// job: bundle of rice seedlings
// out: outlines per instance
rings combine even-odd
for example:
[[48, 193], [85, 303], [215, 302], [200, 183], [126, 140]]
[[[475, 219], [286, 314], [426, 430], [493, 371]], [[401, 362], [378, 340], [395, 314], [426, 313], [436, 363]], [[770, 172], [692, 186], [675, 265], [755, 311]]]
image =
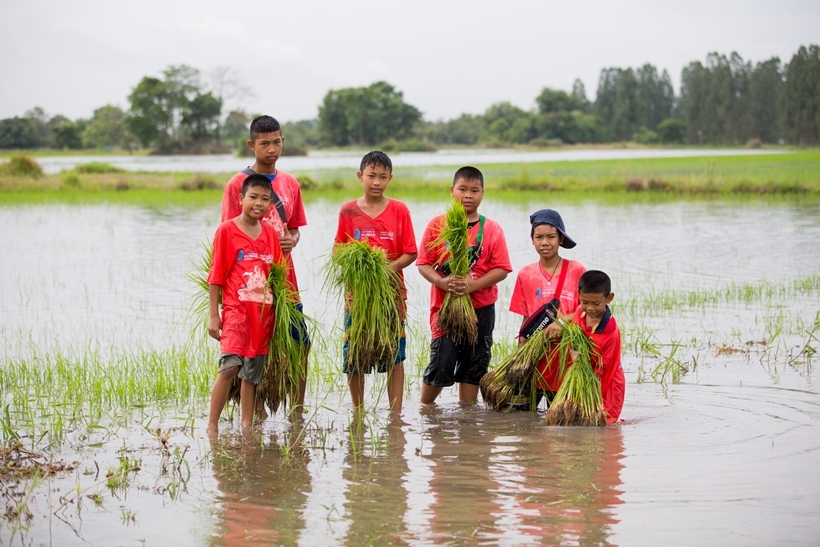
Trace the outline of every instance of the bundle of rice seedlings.
[[213, 246], [212, 242], [203, 242], [200, 246], [199, 259], [193, 263], [191, 271], [188, 272], [187, 277], [195, 287], [195, 292], [190, 296], [188, 313], [191, 324], [191, 331], [189, 337], [192, 342], [197, 340], [204, 334], [207, 339], [207, 327], [209, 316], [209, 286], [207, 280], [212, 262]]
[[504, 359], [492, 370], [483, 376], [479, 385], [483, 398], [487, 404], [496, 410], [503, 411], [510, 410], [513, 405], [520, 405], [531, 403], [530, 408], [534, 407], [534, 392], [533, 388], [538, 375], [537, 366], [540, 361], [547, 353], [551, 342], [540, 332], [532, 336], [512, 353]]
[[[271, 264], [266, 286], [271, 291], [274, 310], [274, 329], [270, 340], [267, 363], [260, 383], [257, 387], [257, 398], [261, 399], [275, 414], [281, 403], [292, 408], [298, 399], [300, 382], [306, 375], [304, 355], [305, 348], [292, 336], [292, 328], [305, 329], [307, 318], [297, 307], [299, 301], [297, 293], [287, 284], [288, 265], [284, 260]], [[301, 331], [299, 339], [303, 338]]]
[[579, 353], [565, 372], [561, 386], [547, 412], [546, 417], [547, 425], [576, 426], [599, 426], [606, 425], [606, 415], [603, 409], [600, 381], [592, 368], [591, 362], [592, 342], [584, 333], [580, 326], [572, 323], [563, 323], [561, 340], [553, 350], [558, 352], [562, 365], [568, 361], [571, 350]]
[[345, 299], [351, 322], [346, 334], [349, 347], [348, 354], [348, 370], [369, 373], [375, 365], [384, 362], [392, 364], [398, 349], [398, 340], [401, 334], [403, 300], [400, 291], [401, 282], [398, 273], [389, 266], [389, 261], [383, 249], [371, 248], [367, 242], [352, 240], [334, 247], [331, 259], [326, 268], [325, 283], [339, 291]]
[[[470, 262], [468, 247], [468, 222], [466, 212], [461, 202], [453, 201], [448, 208], [436, 239], [432, 242], [433, 246], [445, 244], [449, 253], [449, 270], [452, 275], [465, 276], [469, 274]], [[444, 332], [449, 333], [450, 337], [457, 343], [467, 341], [472, 344], [476, 343], [478, 337], [477, 318], [469, 295], [455, 296], [447, 292], [438, 314], [438, 327]]]
[[544, 335], [544, 331], [540, 331], [532, 336], [513, 353], [511, 362], [507, 368], [506, 376], [508, 381], [512, 383], [518, 383], [527, 381], [532, 378], [541, 359], [545, 357], [550, 347], [550, 340]]

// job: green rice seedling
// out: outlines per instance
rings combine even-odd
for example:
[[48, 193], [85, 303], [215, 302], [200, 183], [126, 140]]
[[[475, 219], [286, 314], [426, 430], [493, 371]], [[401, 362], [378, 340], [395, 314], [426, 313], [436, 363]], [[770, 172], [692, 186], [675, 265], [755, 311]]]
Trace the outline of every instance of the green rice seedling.
[[192, 264], [192, 269], [188, 272], [187, 277], [195, 286], [195, 290], [189, 300], [189, 315], [192, 325], [190, 336], [191, 341], [199, 340], [199, 336], [207, 333], [207, 325], [209, 317], [209, 285], [207, 280], [212, 263], [213, 246], [211, 242], [205, 241], [200, 244], [199, 259]]
[[[257, 390], [257, 397], [262, 399], [274, 413], [282, 405], [293, 407], [298, 399], [300, 382], [306, 378], [305, 347], [292, 337], [291, 329], [303, 330], [307, 328], [307, 318], [298, 308], [298, 294], [288, 285], [287, 276], [290, 267], [285, 261], [272, 263], [266, 285], [272, 294], [274, 313], [274, 328], [269, 345], [268, 358], [263, 376]], [[299, 340], [303, 338], [304, 332], [299, 332]]]
[[560, 366], [567, 362], [572, 352], [574, 360], [563, 375], [562, 383], [546, 414], [547, 425], [575, 426], [597, 426], [606, 425], [606, 417], [603, 406], [600, 381], [592, 368], [591, 354], [594, 350], [591, 341], [584, 333], [580, 326], [570, 323], [562, 322], [562, 334], [558, 343], [551, 351], [558, 352]]
[[[468, 247], [468, 222], [466, 213], [462, 203], [454, 200], [447, 209], [444, 221], [436, 238], [432, 243], [433, 246], [445, 245], [450, 255], [448, 262], [451, 275], [464, 276], [469, 275], [470, 267], [470, 257]], [[448, 332], [455, 342], [467, 341], [474, 344], [478, 339], [477, 318], [469, 295], [454, 296], [447, 292], [438, 314], [438, 326], [444, 332]]]
[[659, 350], [657, 355], [662, 358], [651, 374], [653, 381], [660, 383], [662, 385], [666, 385], [667, 375], [671, 379], [671, 383], [675, 384], [679, 384], [681, 379], [689, 370], [686, 364], [681, 360], [676, 358], [677, 351], [681, 346], [681, 342], [677, 341], [672, 344], [672, 350], [668, 356], [663, 356]]
[[550, 341], [543, 335], [543, 331], [539, 331], [528, 339], [525, 343], [517, 348], [494, 368], [482, 377], [479, 385], [484, 401], [491, 407], [499, 411], [511, 410], [511, 405], [529, 402], [531, 411], [535, 405], [534, 393], [533, 387], [538, 377], [537, 365], [546, 354], [550, 346]]
[[339, 291], [344, 298], [350, 317], [350, 324], [346, 334], [348, 345], [348, 368], [366, 374], [377, 364], [383, 362], [393, 363], [398, 348], [404, 304], [399, 291], [400, 279], [396, 271], [389, 267], [389, 262], [383, 249], [372, 248], [365, 242], [355, 240], [335, 247], [325, 270], [325, 284]]

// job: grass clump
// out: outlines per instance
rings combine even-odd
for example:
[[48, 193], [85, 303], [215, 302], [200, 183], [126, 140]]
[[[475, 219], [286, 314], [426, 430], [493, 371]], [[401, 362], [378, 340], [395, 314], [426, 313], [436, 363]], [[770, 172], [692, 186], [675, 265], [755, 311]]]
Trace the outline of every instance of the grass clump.
[[546, 414], [547, 425], [573, 426], [606, 426], [606, 415], [603, 409], [600, 381], [592, 368], [591, 355], [594, 350], [592, 342], [584, 333], [579, 325], [562, 322], [562, 331], [560, 340], [551, 350], [550, 355], [557, 352], [561, 366], [572, 358], [572, 363], [565, 372], [561, 385]]
[[334, 247], [331, 259], [326, 268], [325, 283], [337, 290], [347, 299], [345, 305], [350, 317], [350, 324], [346, 336], [349, 347], [348, 356], [348, 369], [360, 373], [369, 373], [375, 365], [384, 362], [393, 363], [398, 349], [398, 343], [401, 333], [404, 304], [399, 289], [401, 285], [398, 273], [389, 266], [389, 262], [384, 250], [370, 247], [366, 242], [354, 240]]
[[[432, 246], [446, 245], [450, 255], [448, 261], [450, 274], [458, 276], [465, 276], [469, 274], [470, 266], [470, 256], [468, 246], [468, 220], [463, 204], [458, 201], [453, 201], [448, 208], [436, 239], [432, 242]], [[477, 318], [469, 295], [454, 296], [447, 292], [438, 315], [438, 326], [443, 332], [447, 332], [456, 343], [467, 341], [474, 344], [478, 339]]]
[[0, 175], [18, 177], [38, 178], [42, 177], [44, 173], [40, 165], [32, 158], [25, 156], [12, 156], [8, 162], [0, 163]]
[[105, 162], [88, 162], [90, 163], [81, 164], [74, 167], [74, 172], [82, 174], [101, 174], [120, 173], [124, 173], [125, 170], [111, 165]]

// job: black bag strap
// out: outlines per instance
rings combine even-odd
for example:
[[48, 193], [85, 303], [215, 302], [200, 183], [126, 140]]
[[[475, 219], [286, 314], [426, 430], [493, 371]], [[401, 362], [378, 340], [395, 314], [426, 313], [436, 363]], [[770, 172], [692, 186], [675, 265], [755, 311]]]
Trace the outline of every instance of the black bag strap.
[[[272, 200], [277, 211], [286, 229], [287, 229], [287, 220], [285, 211], [284, 206], [281, 200], [273, 188], [271, 183], [271, 194]], [[253, 170], [249, 167], [241, 171], [247, 175], [258, 174]]]
[[558, 316], [560, 305], [560, 297], [569, 267], [569, 260], [565, 259], [562, 265], [562, 269], [553, 299], [540, 307], [531, 315], [521, 328], [518, 336], [527, 339], [546, 328], [554, 320], [552, 319]]

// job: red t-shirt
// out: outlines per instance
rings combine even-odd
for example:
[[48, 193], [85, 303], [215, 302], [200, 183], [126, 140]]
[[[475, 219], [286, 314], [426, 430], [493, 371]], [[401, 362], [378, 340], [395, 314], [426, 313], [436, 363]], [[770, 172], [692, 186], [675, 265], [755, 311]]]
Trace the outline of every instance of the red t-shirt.
[[272, 261], [279, 261], [284, 259], [276, 232], [269, 224], [262, 222], [262, 233], [254, 240], [237, 227], [233, 219], [220, 224], [215, 233], [213, 257], [207, 283], [222, 286], [222, 333], [220, 344], [222, 354], [234, 354], [249, 358], [267, 354], [274, 318], [271, 293], [265, 286]]
[[[411, 217], [409, 210], [403, 202], [389, 198], [388, 204], [384, 211], [376, 217], [372, 218], [362, 211], [355, 200], [343, 204], [339, 211], [337, 232], [333, 243], [344, 243], [353, 239], [366, 242], [372, 247], [377, 247], [385, 250], [389, 261], [395, 261], [404, 254], [417, 254], [417, 247]], [[403, 271], [398, 271], [402, 284], [403, 295], [406, 300]]]
[[[512, 269], [511, 263], [503, 230], [499, 224], [490, 219], [486, 218], [484, 228], [481, 254], [469, 275], [474, 279], [480, 278], [492, 269], [500, 268], [509, 273]], [[445, 215], [440, 215], [429, 222], [423, 234], [418, 257], [416, 261], [417, 266], [441, 263], [449, 257], [449, 253], [446, 249], [444, 244], [432, 245], [438, 236]], [[433, 338], [439, 338], [441, 334], [437, 326], [437, 313], [443, 302], [447, 292], [431, 284], [430, 309], [430, 324]], [[472, 306], [476, 309], [493, 304], [498, 300], [498, 288], [496, 284], [484, 289], [471, 293]], [[468, 228], [468, 245], [474, 245], [480, 228], [480, 222], [476, 222], [473, 226]]]
[[622, 410], [625, 394], [625, 379], [621, 359], [621, 339], [620, 332], [615, 319], [607, 306], [607, 311], [595, 331], [586, 326], [585, 314], [580, 305], [575, 312], [572, 321], [582, 327], [586, 335], [593, 341], [594, 351], [591, 356], [593, 369], [601, 382], [601, 389], [604, 409], [608, 414], [607, 419], [608, 423], [616, 422]]
[[562, 272], [558, 270], [551, 280], [539, 262], [525, 266], [518, 272], [509, 308], [513, 312], [528, 317], [532, 315], [544, 304], [557, 297], [560, 301], [559, 311], [563, 314], [573, 314], [580, 303], [578, 293], [578, 281], [580, 277], [586, 270], [584, 266], [576, 261], [564, 259], [560, 270], [567, 268], [566, 274], [560, 296], [555, 295]]
[[[283, 204], [287, 223], [285, 227], [277, 209], [272, 202], [270, 209], [263, 219], [272, 226], [280, 237], [285, 235], [286, 229], [295, 229], [307, 225], [300, 185], [294, 177], [287, 173], [278, 170], [271, 181], [273, 189]], [[221, 221], [229, 220], [241, 215], [242, 211], [239, 202], [243, 182], [249, 175], [244, 172], [239, 172], [228, 181], [223, 194]], [[286, 253], [286, 260], [289, 266], [288, 279], [293, 290], [298, 292], [298, 285], [291, 253]]]

